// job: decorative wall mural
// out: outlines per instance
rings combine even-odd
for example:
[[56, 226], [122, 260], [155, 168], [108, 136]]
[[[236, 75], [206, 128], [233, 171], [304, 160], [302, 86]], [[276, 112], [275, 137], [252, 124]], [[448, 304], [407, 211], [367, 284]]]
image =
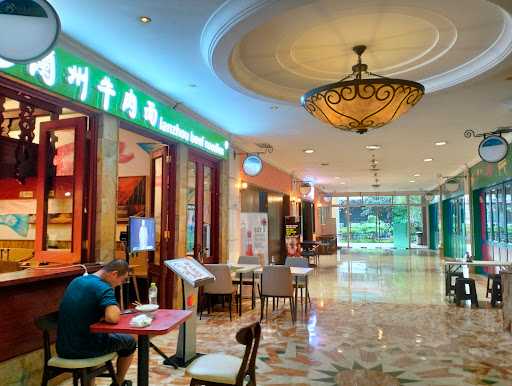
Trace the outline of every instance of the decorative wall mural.
[[26, 214], [0, 214], [0, 226], [7, 226], [19, 235], [25, 238], [28, 234], [30, 215]]
[[119, 177], [118, 184], [118, 199], [117, 214], [118, 222], [127, 222], [129, 216], [145, 216], [146, 188], [146, 176], [135, 176], [133, 177]]

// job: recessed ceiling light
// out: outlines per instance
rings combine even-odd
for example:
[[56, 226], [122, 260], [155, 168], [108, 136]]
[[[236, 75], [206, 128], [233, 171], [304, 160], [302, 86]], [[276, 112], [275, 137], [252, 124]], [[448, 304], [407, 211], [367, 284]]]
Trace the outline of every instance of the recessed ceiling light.
[[381, 148], [381, 146], [379, 145], [366, 145], [365, 148], [369, 150], [377, 150]]
[[338, 176], [334, 177], [334, 179], [341, 179], [339, 178], [341, 177]]
[[439, 141], [434, 143], [436, 144], [434, 145], [439, 146], [443, 146], [447, 144], [447, 142], [445, 141]]
[[415, 174], [412, 176], [416, 177], [420, 177], [420, 174]]
[[147, 16], [140, 16], [139, 19], [139, 21], [145, 24], [149, 23], [153, 20], [149, 17]]
[[314, 150], [312, 149], [304, 149], [303, 152], [307, 154], [315, 153], [314, 152]]
[[425, 157], [424, 162], [430, 162], [434, 160], [431, 158], [426, 158]]
[[409, 180], [410, 183], [414, 183], [417, 181], [413, 180]]
[[340, 182], [341, 185], [345, 185], [347, 183], [345, 182]]
[[274, 110], [276, 110], [280, 107], [276, 105], [273, 105], [269, 107], [271, 108], [269, 109]]

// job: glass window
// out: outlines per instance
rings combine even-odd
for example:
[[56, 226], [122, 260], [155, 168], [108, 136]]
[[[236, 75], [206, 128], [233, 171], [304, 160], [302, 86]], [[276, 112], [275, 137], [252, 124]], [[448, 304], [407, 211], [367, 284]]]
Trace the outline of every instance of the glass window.
[[489, 191], [485, 192], [485, 197], [486, 217], [486, 241], [491, 241], [492, 239], [492, 212], [491, 195]]
[[492, 215], [492, 236], [493, 236], [492, 240], [497, 242], [498, 240], [499, 242], [499, 223], [498, 221], [499, 217], [498, 213], [497, 194], [496, 189], [492, 189], [491, 192]]
[[422, 202], [422, 196], [420, 195], [410, 195], [409, 198], [409, 204], [421, 204]]
[[332, 204], [335, 205], [341, 206], [346, 205], [347, 201], [347, 197], [333, 197], [332, 200]]
[[211, 211], [212, 183], [212, 171], [210, 167], [204, 165], [203, 191], [203, 246], [205, 250], [206, 256], [211, 256], [211, 223], [212, 215]]
[[154, 164], [154, 183], [153, 190], [154, 194], [153, 201], [153, 215], [155, 219], [155, 238], [157, 244], [154, 253], [154, 257], [153, 264], [159, 265], [161, 260], [160, 253], [161, 230], [162, 226], [162, 212], [163, 176], [163, 168], [164, 158], [161, 156], [153, 160]]
[[407, 196], [393, 196], [393, 204], [407, 204]]
[[507, 235], [508, 235], [507, 239], [510, 244], [512, 241], [512, 184], [508, 184], [506, 185], [505, 186], [505, 194], [506, 216], [506, 223]]
[[499, 241], [502, 242], [507, 242], [506, 227], [506, 215], [505, 210], [504, 193], [504, 189], [501, 185], [497, 190], [498, 212], [498, 217]]
[[45, 250], [60, 250], [71, 251], [72, 227], [74, 194], [74, 169], [75, 163], [74, 152], [75, 136], [74, 130], [65, 130], [48, 131], [48, 157], [46, 187], [46, 203], [47, 211], [45, 223], [46, 223], [46, 235], [43, 248]]
[[349, 199], [349, 205], [352, 206], [357, 206], [362, 205], [362, 196], [350, 196]]
[[366, 204], [391, 204], [392, 200], [392, 196], [364, 196], [363, 199], [363, 203]]
[[196, 199], [196, 163], [188, 160], [187, 173], [187, 226], [186, 245], [187, 255], [194, 256], [195, 238], [195, 231], [196, 223], [195, 219]]

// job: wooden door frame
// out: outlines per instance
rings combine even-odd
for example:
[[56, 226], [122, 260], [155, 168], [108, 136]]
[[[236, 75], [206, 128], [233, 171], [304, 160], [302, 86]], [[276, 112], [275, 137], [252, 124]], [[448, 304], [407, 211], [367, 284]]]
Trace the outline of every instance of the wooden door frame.
[[88, 121], [87, 133], [84, 133], [86, 143], [85, 158], [89, 171], [88, 175], [84, 180], [84, 207], [87, 211], [85, 227], [83, 223], [83, 231], [88, 242], [82, 248], [84, 252], [81, 257], [81, 263], [88, 263], [95, 262], [96, 218], [96, 206], [97, 194], [96, 189], [97, 183], [97, 154], [98, 150], [97, 141], [97, 131], [100, 113], [80, 104], [64, 98], [55, 96], [49, 92], [41, 90], [36, 87], [14, 79], [5, 74], [0, 73], [0, 93], [12, 99], [25, 102], [49, 112], [52, 116], [52, 120], [56, 120], [64, 107], [70, 109], [87, 117]]
[[[44, 122], [40, 125], [38, 157], [37, 191], [36, 196], [37, 203], [36, 218], [35, 256], [38, 261], [69, 262], [82, 262], [82, 244], [84, 211], [85, 169], [85, 162], [87, 117], [80, 117]], [[44, 243], [47, 227], [47, 216], [48, 208], [46, 180], [47, 180], [48, 149], [49, 143], [48, 132], [73, 129], [74, 133], [73, 180], [73, 209], [72, 222], [71, 245], [70, 251], [49, 251]], [[57, 261], [52, 258], [58, 257]]]
[[175, 249], [176, 245], [175, 238], [176, 223], [175, 219], [176, 201], [176, 146], [172, 145], [162, 144], [163, 146], [159, 149], [155, 150], [151, 153], [150, 176], [150, 190], [149, 214], [154, 217], [153, 209], [154, 205], [154, 188], [155, 184], [154, 155], [163, 159], [162, 178], [161, 229], [160, 240], [160, 260], [158, 266], [152, 262], [148, 262], [148, 277], [154, 275], [158, 277], [160, 282], [159, 300], [159, 304], [166, 308], [173, 308], [175, 276], [165, 265], [163, 261], [175, 258]]
[[196, 177], [195, 182], [196, 186], [195, 193], [195, 233], [194, 254], [197, 258], [199, 252], [197, 249], [199, 239], [202, 247], [204, 243], [202, 239], [203, 217], [204, 177], [204, 172], [203, 167], [197, 167], [198, 165], [210, 167], [212, 172], [211, 201], [211, 223], [210, 256], [206, 259], [205, 263], [218, 263], [220, 260], [220, 195], [220, 161], [201, 152], [189, 148], [188, 155], [188, 161], [196, 163]]

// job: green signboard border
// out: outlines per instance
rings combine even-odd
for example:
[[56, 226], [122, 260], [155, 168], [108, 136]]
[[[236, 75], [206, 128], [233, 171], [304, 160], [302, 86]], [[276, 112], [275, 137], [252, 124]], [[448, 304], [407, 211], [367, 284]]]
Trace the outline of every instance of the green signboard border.
[[0, 71], [19, 79], [98, 110], [115, 116], [152, 132], [189, 145], [221, 158], [227, 158], [230, 144], [226, 137], [214, 131], [143, 92], [139, 89], [113, 76], [82, 58], [60, 47], [56, 47], [48, 56], [40, 61], [29, 64], [14, 64], [0, 60]]

